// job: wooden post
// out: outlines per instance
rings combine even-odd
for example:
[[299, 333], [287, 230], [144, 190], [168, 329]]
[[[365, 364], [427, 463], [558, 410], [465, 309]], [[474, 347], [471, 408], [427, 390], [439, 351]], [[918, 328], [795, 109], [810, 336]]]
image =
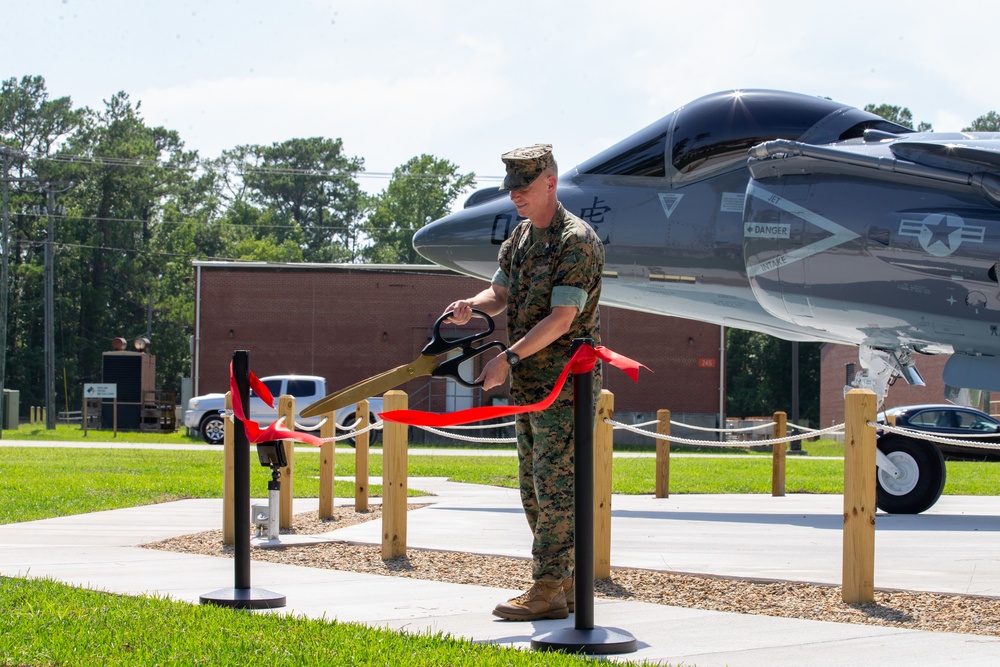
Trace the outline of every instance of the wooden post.
[[[280, 501], [279, 520], [279, 529], [291, 529], [293, 525], [294, 470], [294, 440], [283, 440], [287, 466], [281, 469], [279, 503]], [[278, 414], [287, 428], [294, 431], [295, 398], [288, 394], [280, 396], [278, 403]]]
[[594, 435], [594, 576], [595, 580], [605, 579], [611, 576], [611, 524], [613, 449], [613, 425], [605, 423], [605, 419], [614, 419], [614, 396], [609, 390], [602, 390], [596, 408]]
[[[331, 441], [323, 441], [320, 450], [321, 461], [319, 487], [319, 504], [318, 515], [320, 519], [328, 519], [334, 517], [335, 497], [335, 443]], [[336, 425], [336, 414], [332, 412], [325, 415], [325, 419], [320, 428], [320, 437], [324, 439], [335, 437]]]
[[[383, 428], [383, 477], [382, 484], [383, 492], [382, 515], [382, 559], [390, 559], [406, 555], [407, 489], [407, 425], [393, 422], [386, 422]], [[398, 390], [391, 390], [384, 395], [384, 407], [386, 411], [407, 409], [408, 398], [406, 393]]]
[[[670, 440], [656, 439], [656, 445], [655, 498], [669, 498]], [[657, 434], [670, 436], [670, 410], [662, 409], [657, 411]]]
[[842, 600], [847, 603], [874, 602], [874, 578], [876, 475], [876, 429], [867, 425], [869, 421], [874, 422], [876, 418], [876, 395], [869, 389], [853, 389], [847, 393], [845, 401], [846, 410], [845, 423], [843, 567]]
[[[229, 418], [223, 419], [224, 427], [224, 436], [223, 440], [224, 456], [223, 505], [223, 545], [235, 545], [235, 537], [234, 502], [233, 503], [235, 468], [235, 437], [233, 420]], [[224, 405], [227, 413], [232, 411], [232, 392], [226, 392]]]
[[[786, 459], [787, 443], [775, 443], [772, 448], [772, 497], [784, 497], [786, 490]], [[787, 436], [787, 417], [785, 412], [774, 412], [773, 439], [779, 439]]]
[[[369, 512], [369, 456], [370, 430], [355, 437], [355, 454], [356, 458], [355, 471], [355, 504], [356, 512]], [[369, 402], [365, 399], [357, 402], [355, 413], [360, 419], [357, 430], [365, 429], [370, 423], [369, 417], [370, 413]]]

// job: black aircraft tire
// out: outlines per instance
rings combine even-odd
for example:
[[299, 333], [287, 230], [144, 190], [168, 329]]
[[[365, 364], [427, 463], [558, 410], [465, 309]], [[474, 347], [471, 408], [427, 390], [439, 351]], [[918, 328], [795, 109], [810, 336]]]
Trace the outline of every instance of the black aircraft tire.
[[876, 506], [884, 512], [896, 514], [918, 514], [932, 507], [942, 494], [946, 479], [945, 463], [939, 448], [928, 442], [902, 437], [893, 437], [879, 439], [878, 447], [900, 471], [901, 475], [898, 479], [882, 469], [877, 469]]

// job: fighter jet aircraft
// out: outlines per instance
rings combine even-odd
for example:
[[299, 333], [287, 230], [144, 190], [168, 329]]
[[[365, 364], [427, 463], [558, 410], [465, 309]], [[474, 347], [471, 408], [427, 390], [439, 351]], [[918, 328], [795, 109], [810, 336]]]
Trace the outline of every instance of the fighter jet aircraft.
[[[1000, 391], [1000, 292], [996, 267], [1000, 259], [1000, 133], [918, 133], [862, 110], [819, 97], [772, 90], [736, 90], [712, 94], [693, 101], [560, 176], [560, 199], [567, 209], [589, 222], [604, 242], [606, 255], [602, 303], [767, 333], [788, 340], [857, 344], [861, 369], [853, 385], [872, 388], [881, 398], [894, 376], [922, 385], [914, 360], [920, 354], [954, 353], [944, 371], [947, 385]], [[462, 273], [489, 279], [496, 269], [497, 249], [519, 220], [505, 192], [492, 188], [476, 191], [461, 210], [420, 229], [412, 242], [421, 256]], [[901, 474], [881, 453], [880, 467]]]

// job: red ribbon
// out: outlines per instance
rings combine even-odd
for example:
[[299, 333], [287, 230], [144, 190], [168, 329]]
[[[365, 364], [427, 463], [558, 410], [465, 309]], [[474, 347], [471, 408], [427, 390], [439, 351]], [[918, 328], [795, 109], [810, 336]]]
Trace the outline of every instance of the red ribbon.
[[[242, 422], [249, 442], [254, 443], [276, 440], [292, 440], [318, 446], [323, 445], [323, 440], [310, 434], [289, 430], [283, 423], [283, 419], [279, 417], [265, 429], [261, 429], [257, 423], [246, 418], [231, 361], [230, 370], [230, 386], [234, 416]], [[269, 388], [250, 370], [249, 375], [249, 386], [270, 408], [274, 408], [274, 400]]]
[[385, 421], [391, 421], [416, 426], [443, 427], [459, 425], [546, 409], [555, 401], [570, 373], [586, 373], [593, 369], [598, 358], [602, 359], [622, 370], [632, 378], [634, 382], [638, 382], [639, 367], [649, 369], [645, 365], [616, 353], [602, 346], [593, 347], [588, 345], [582, 345], [577, 350], [559, 376], [551, 393], [541, 401], [530, 405], [518, 406], [495, 406], [472, 408], [450, 413], [436, 413], [412, 410], [397, 410], [380, 413], [380, 418]]

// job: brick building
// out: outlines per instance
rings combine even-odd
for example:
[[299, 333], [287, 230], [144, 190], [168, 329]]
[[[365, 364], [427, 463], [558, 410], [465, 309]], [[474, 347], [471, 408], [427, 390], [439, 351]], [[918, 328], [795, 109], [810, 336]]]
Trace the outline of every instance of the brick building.
[[[827, 344], [821, 348], [821, 368], [820, 427], [824, 428], [844, 422], [844, 387], [860, 368], [858, 361], [858, 348], [854, 346]], [[916, 359], [917, 367], [926, 384], [922, 387], [910, 385], [900, 378], [888, 390], [884, 405], [888, 408], [906, 405], [945, 402], [944, 395], [943, 369], [950, 355], [918, 355]]]
[[[427, 341], [435, 321], [449, 301], [479, 292], [487, 283], [435, 266], [285, 264], [214, 262], [195, 262], [196, 309], [192, 369], [194, 395], [227, 390], [229, 365], [233, 350], [249, 349], [251, 370], [259, 376], [288, 373], [314, 374], [326, 377], [330, 392], [416, 358]], [[637, 385], [618, 369], [605, 370], [604, 387], [614, 393], [617, 419], [629, 424], [653, 420], [658, 409], [670, 409], [677, 420], [713, 427], [719, 423], [721, 391], [720, 326], [604, 306], [600, 307], [603, 344], [648, 366], [654, 373], [643, 372]], [[440, 379], [421, 378], [404, 385], [412, 408], [436, 411], [507, 400], [506, 390], [464, 392], [455, 383]], [[498, 317], [496, 339], [505, 340], [503, 316]], [[628, 432], [618, 431], [615, 441], [630, 442]]]

